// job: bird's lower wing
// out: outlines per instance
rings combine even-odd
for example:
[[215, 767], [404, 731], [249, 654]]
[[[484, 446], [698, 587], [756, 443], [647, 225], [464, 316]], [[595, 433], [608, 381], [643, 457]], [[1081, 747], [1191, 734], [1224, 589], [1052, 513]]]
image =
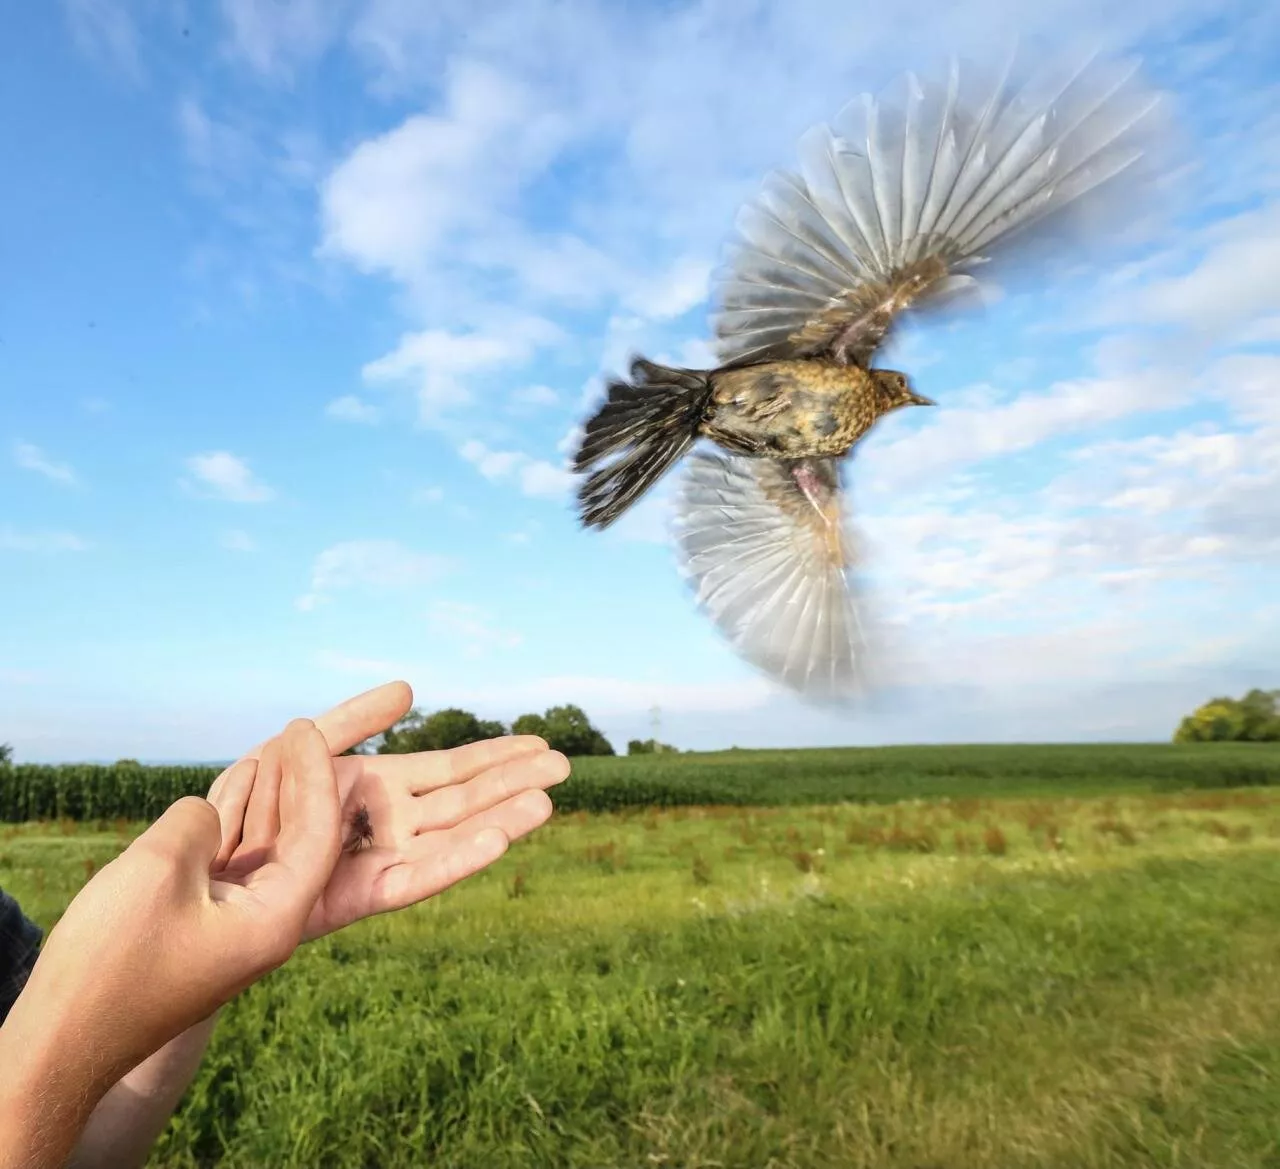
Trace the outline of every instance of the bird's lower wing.
[[852, 579], [853, 547], [835, 460], [813, 460], [807, 464], [804, 482], [797, 481], [785, 463], [703, 450], [687, 457], [676, 513], [676, 543], [681, 571], [696, 592], [697, 602], [740, 655], [781, 684], [814, 701], [842, 701], [856, 696], [865, 685], [867, 648]]

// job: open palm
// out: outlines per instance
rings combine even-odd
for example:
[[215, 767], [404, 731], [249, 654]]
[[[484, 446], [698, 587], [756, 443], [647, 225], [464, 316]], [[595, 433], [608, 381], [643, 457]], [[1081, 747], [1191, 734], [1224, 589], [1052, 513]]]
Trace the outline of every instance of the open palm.
[[[553, 809], [545, 789], [565, 780], [570, 769], [567, 759], [536, 736], [506, 736], [447, 750], [398, 755], [342, 756], [333, 759], [345, 839], [359, 810], [366, 809], [372, 836], [365, 847], [343, 852], [307, 920], [303, 940], [318, 938], [368, 916], [405, 907], [435, 895], [500, 858], [510, 842], [533, 831], [548, 819]], [[246, 881], [272, 853], [279, 830], [281, 747], [277, 736], [219, 776], [208, 796], [222, 819], [223, 843], [213, 868], [224, 881]], [[412, 694], [403, 683], [377, 688], [315, 720], [335, 754], [391, 726], [410, 708]]]

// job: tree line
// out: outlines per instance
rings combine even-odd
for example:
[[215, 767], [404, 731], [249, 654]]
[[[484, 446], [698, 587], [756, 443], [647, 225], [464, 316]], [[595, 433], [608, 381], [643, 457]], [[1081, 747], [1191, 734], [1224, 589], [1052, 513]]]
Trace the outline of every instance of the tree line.
[[529, 713], [521, 715], [508, 726], [500, 721], [481, 719], [472, 712], [457, 708], [448, 708], [425, 714], [416, 707], [386, 732], [355, 747], [350, 753], [411, 753], [430, 750], [444, 750], [507, 734], [541, 736], [551, 748], [569, 756], [611, 756], [616, 754], [612, 744], [592, 723], [581, 708], [571, 703], [548, 708], [543, 714]]
[[[344, 754], [412, 753], [431, 750], [443, 750], [508, 734], [541, 736], [551, 748], [571, 757], [616, 755], [615, 749], [603, 733], [592, 724], [583, 709], [571, 703], [550, 707], [541, 714], [529, 713], [519, 716], [509, 726], [500, 721], [482, 719], [472, 712], [459, 708], [447, 708], [426, 714], [415, 707], [387, 731], [348, 750]], [[627, 755], [676, 754], [679, 748], [651, 739], [643, 740], [633, 739], [628, 742]], [[12, 745], [0, 742], [0, 768], [13, 763]], [[135, 760], [119, 760], [118, 764], [138, 765]]]
[[1241, 698], [1219, 697], [1211, 699], [1182, 720], [1173, 737], [1176, 743], [1223, 741], [1246, 742], [1280, 742], [1280, 690], [1265, 691], [1254, 688]]

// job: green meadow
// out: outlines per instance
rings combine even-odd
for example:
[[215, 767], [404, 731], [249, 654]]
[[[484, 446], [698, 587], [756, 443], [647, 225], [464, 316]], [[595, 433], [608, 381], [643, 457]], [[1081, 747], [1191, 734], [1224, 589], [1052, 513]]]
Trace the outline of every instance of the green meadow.
[[[154, 1166], [723, 1167], [989, 1167], [1274, 1166], [1280, 1163], [1280, 785], [1280, 748], [921, 748], [879, 752], [777, 752], [586, 761], [554, 796], [565, 810], [486, 873], [415, 909], [376, 918], [309, 946], [226, 1009], [201, 1072], [155, 1154]], [[0, 827], [0, 882], [47, 928], [90, 873], [125, 845], [142, 823], [63, 819]], [[610, 777], [709, 796], [704, 802], [587, 812]]]

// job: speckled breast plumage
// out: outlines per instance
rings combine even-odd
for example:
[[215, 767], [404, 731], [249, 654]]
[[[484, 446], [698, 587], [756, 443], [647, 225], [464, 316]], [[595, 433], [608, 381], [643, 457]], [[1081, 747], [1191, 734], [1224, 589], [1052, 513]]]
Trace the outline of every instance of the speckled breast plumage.
[[702, 432], [721, 445], [741, 453], [785, 458], [828, 457], [842, 455], [870, 428], [877, 414], [875, 386], [865, 370], [858, 367], [814, 360], [777, 361], [716, 372], [712, 378], [712, 394]]

